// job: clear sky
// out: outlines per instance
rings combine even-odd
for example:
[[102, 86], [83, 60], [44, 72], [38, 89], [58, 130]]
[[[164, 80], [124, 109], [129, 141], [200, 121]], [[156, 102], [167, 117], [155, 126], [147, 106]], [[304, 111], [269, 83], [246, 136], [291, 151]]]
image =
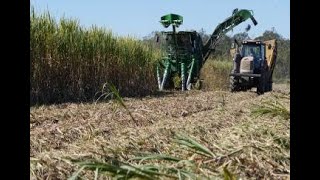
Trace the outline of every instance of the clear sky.
[[30, 4], [35, 8], [36, 12], [43, 12], [47, 10], [57, 19], [63, 16], [78, 19], [81, 25], [87, 27], [94, 25], [111, 29], [115, 34], [123, 36], [128, 35], [140, 38], [150, 34], [153, 31], [159, 31], [166, 30], [159, 22], [161, 16], [170, 13], [182, 15], [184, 19], [183, 25], [180, 26], [178, 30], [199, 30], [202, 28], [208, 33], [212, 33], [216, 26], [232, 14], [233, 8], [253, 10], [255, 19], [258, 21], [258, 25], [254, 27], [250, 19], [236, 27], [227, 35], [232, 35], [244, 31], [246, 26], [250, 23], [251, 29], [248, 33], [251, 38], [262, 35], [265, 30], [270, 30], [273, 26], [277, 33], [281, 34], [284, 38], [290, 39], [290, 0], [199, 0], [108, 0], [30, 0]]

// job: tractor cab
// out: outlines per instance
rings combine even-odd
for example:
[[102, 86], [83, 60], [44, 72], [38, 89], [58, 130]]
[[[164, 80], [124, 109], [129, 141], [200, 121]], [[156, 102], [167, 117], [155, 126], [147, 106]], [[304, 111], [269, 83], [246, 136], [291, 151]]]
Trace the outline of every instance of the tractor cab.
[[248, 57], [252, 57], [253, 59], [254, 69], [258, 70], [262, 66], [265, 59], [265, 43], [261, 42], [262, 41], [250, 40], [246, 40], [242, 42], [242, 46], [240, 52], [241, 57], [245, 58]]

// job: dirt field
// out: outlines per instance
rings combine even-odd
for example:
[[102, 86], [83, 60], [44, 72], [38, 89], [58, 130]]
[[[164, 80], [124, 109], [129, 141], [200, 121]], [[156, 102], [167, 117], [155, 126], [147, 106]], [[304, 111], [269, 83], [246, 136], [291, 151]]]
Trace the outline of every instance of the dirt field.
[[[113, 103], [83, 104], [63, 104], [30, 108], [30, 151], [31, 179], [66, 179], [79, 168], [64, 158], [84, 158], [88, 157], [101, 158], [101, 154], [111, 153], [124, 161], [135, 152], [147, 152], [176, 155], [188, 158], [190, 153], [175, 151], [176, 145], [172, 143], [173, 133], [185, 133], [210, 149], [216, 156], [214, 160], [202, 159], [200, 163], [209, 163], [212, 170], [200, 170], [199, 174], [220, 179], [222, 175], [223, 167], [227, 166], [229, 170], [239, 178], [246, 179], [290, 179], [290, 120], [279, 116], [274, 116], [267, 114], [260, 116], [255, 116], [252, 111], [269, 102], [278, 102], [290, 111], [290, 94], [289, 85], [282, 84], [274, 86], [274, 91], [257, 97], [256, 92], [245, 92], [233, 93], [221, 91], [193, 91], [182, 93], [174, 93], [159, 97], [148, 97], [141, 99], [125, 99], [125, 103], [137, 123], [130, 117], [125, 109]], [[93, 173], [87, 173], [85, 179], [94, 179]]]

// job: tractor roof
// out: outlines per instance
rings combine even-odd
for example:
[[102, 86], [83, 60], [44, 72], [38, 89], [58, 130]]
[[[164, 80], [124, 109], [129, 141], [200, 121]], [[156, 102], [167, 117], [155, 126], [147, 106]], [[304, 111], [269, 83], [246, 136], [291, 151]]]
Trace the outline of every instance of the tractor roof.
[[263, 41], [259, 40], [244, 40], [243, 39], [242, 44], [265, 44]]

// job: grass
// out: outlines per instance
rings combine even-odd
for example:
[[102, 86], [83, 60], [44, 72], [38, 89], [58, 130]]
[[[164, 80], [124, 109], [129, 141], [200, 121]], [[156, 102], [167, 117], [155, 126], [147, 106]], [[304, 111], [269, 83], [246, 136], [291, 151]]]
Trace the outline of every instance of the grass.
[[215, 59], [208, 59], [204, 65], [201, 71], [200, 78], [201, 79], [203, 80], [202, 84], [202, 88], [206, 90], [228, 90], [229, 84], [229, 75], [232, 69], [233, 64], [232, 59], [228, 60], [217, 58]]
[[93, 101], [94, 96], [104, 83], [111, 83], [115, 85], [123, 96], [142, 96], [152, 93], [157, 88], [153, 69], [159, 54], [158, 50], [146, 46], [134, 38], [128, 37], [118, 37], [108, 30], [94, 26], [86, 28], [80, 26], [79, 21], [72, 19], [62, 18], [57, 22], [48, 12], [40, 14], [35, 13], [32, 8], [30, 16], [30, 85], [30, 102], [32, 105], [37, 104], [42, 104], [57, 103], [75, 101]]
[[[112, 84], [106, 84], [108, 83], [104, 84], [102, 90], [102, 95], [96, 100], [96, 104], [100, 98], [104, 96], [104, 100], [105, 99], [110, 96], [112, 97], [113, 102], [114, 102], [118, 105], [126, 110], [126, 111], [130, 116], [132, 121], [134, 121], [137, 126], [138, 124], [138, 123], [134, 117], [133, 117], [131, 112], [125, 104], [122, 97], [121, 97], [119, 92], [116, 87]], [[105, 92], [104, 91], [107, 86], [109, 91]]]
[[[87, 170], [97, 172], [95, 175], [95, 180], [99, 175], [99, 173], [114, 177], [117, 179], [128, 179], [132, 178], [149, 179], [161, 179], [165, 178], [176, 179], [183, 179], [187, 178], [192, 179], [211, 179], [198, 173], [202, 171], [200, 170], [208, 168], [207, 164], [203, 163], [206, 159], [210, 159], [215, 157], [214, 153], [210, 151], [207, 147], [198, 142], [194, 139], [185, 135], [180, 134], [176, 134], [174, 140], [180, 147], [184, 147], [188, 151], [200, 155], [197, 161], [191, 160], [189, 159], [193, 157], [183, 159], [180, 157], [175, 157], [171, 155], [155, 154], [148, 154], [144, 156], [140, 156], [129, 159], [126, 163], [113, 158], [113, 161], [103, 162], [100, 160], [94, 160], [90, 159], [86, 160], [71, 160], [72, 162], [78, 164], [79, 168], [73, 175], [70, 179], [71, 180], [77, 179], [81, 171]], [[225, 180], [232, 180], [236, 177], [224, 166], [223, 175]], [[170, 164], [165, 164], [161, 166], [158, 164], [164, 164], [158, 161], [163, 161], [170, 162]], [[199, 162], [199, 158], [203, 159]], [[153, 160], [157, 160], [156, 164]], [[141, 164], [142, 162], [146, 162], [142, 165]]]
[[[274, 85], [275, 91], [258, 97], [255, 93], [248, 92], [230, 93], [225, 91], [224, 105], [221, 104], [221, 92], [211, 91], [204, 92], [198, 91], [191, 91], [187, 93], [178, 93], [163, 97], [146, 97], [141, 99], [123, 98], [123, 102], [139, 124], [134, 123], [126, 109], [121, 107], [117, 100], [94, 104], [86, 103], [82, 104], [74, 103], [34, 107], [30, 109], [30, 177], [40, 179], [66, 179], [74, 176], [79, 176], [83, 179], [111, 179], [112, 176], [125, 179], [124, 175], [130, 171], [129, 176], [144, 179], [148, 177], [163, 179], [190, 179], [202, 178], [220, 179], [237, 177], [243, 179], [289, 179], [290, 175], [290, 121], [285, 119], [281, 116], [264, 115], [253, 118], [251, 112], [264, 102], [277, 100], [287, 109], [290, 101], [287, 86]], [[77, 160], [70, 163], [70, 159]], [[117, 168], [121, 173], [117, 175]]]
[[[244, 150], [247, 145], [226, 155], [218, 155], [203, 144], [185, 134], [177, 133], [172, 132], [174, 137], [172, 141], [178, 145], [170, 155], [165, 154], [141, 153], [134, 154], [133, 157], [124, 162], [114, 158], [109, 158], [107, 154], [103, 155], [108, 161], [106, 162], [101, 159], [71, 160], [73, 163], [77, 164], [79, 168], [70, 179], [71, 180], [78, 179], [80, 172], [87, 170], [95, 172], [95, 179], [98, 179], [99, 173], [103, 176], [111, 176], [117, 179], [129, 179], [133, 178], [144, 179], [187, 179], [216, 179], [218, 175], [205, 175], [203, 172], [207, 170], [211, 171], [217, 168], [219, 168], [208, 164], [217, 160], [232, 156]], [[269, 100], [268, 102], [264, 102], [259, 107], [252, 110], [251, 113], [257, 115], [271, 114], [273, 117], [280, 116], [284, 119], [290, 119], [290, 112], [282, 105], [277, 101], [271, 104]], [[262, 133], [272, 135], [274, 142], [284, 149], [290, 149], [290, 143], [288, 139], [275, 134], [269, 130], [262, 128]], [[223, 170], [220, 175], [225, 180], [235, 180], [238, 178], [227, 168], [228, 164], [223, 164]], [[133, 118], [131, 113], [127, 108], [118, 92], [113, 86], [109, 86], [109, 89], [116, 95], [115, 99], [121, 106], [125, 108], [131, 117]], [[188, 151], [187, 155], [181, 156], [174, 152], [181, 152], [184, 150]], [[248, 145], [258, 149], [263, 151], [265, 150], [256, 145]], [[276, 98], [280, 98], [280, 96], [275, 96]], [[248, 123], [246, 126], [250, 126]]]
[[278, 102], [280, 101], [266, 101], [268, 102], [263, 102], [262, 105], [260, 105], [256, 108], [252, 110], [252, 114], [256, 116], [267, 115], [269, 115], [273, 117], [278, 116], [280, 116], [286, 120], [290, 119], [290, 111], [280, 103]]

